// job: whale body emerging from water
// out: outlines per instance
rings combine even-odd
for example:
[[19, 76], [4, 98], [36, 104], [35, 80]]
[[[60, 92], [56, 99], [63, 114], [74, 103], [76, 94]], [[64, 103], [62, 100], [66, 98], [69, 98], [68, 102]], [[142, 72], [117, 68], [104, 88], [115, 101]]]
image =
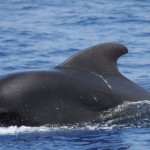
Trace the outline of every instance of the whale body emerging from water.
[[63, 63], [57, 66], [50, 70], [44, 71], [31, 71], [12, 74], [0, 77], [0, 126], [4, 126], [15, 125], [19, 126], [24, 125], [36, 126], [48, 124], [58, 124], [62, 125], [67, 124], [71, 124], [85, 122], [96, 120], [101, 113], [102, 112], [118, 105], [126, 101], [135, 102], [133, 101], [150, 100], [150, 93], [136, 84], [126, 78], [118, 71], [117, 64], [117, 59], [122, 55], [128, 52], [127, 48], [121, 44], [117, 43], [103, 43], [88, 48], [77, 53]]

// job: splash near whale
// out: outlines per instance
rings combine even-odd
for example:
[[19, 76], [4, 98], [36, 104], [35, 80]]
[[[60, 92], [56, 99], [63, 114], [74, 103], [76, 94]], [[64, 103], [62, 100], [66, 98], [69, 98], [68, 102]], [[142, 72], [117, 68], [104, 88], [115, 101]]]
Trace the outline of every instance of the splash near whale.
[[127, 48], [123, 45], [118, 43], [103, 43], [88, 48], [80, 51], [61, 64], [55, 67], [50, 70], [40, 71], [34, 71], [22, 72], [8, 75], [0, 77], [0, 126], [4, 126], [15, 125], [19, 126], [23, 125], [36, 126], [48, 124], [58, 124], [62, 125], [67, 124], [72, 124], [86, 122], [96, 120], [98, 119], [100, 114], [107, 110], [125, 102], [135, 102], [150, 99], [150, 93], [141, 87], [129, 80], [121, 74], [118, 70], [117, 65], [117, 61], [120, 56], [128, 52]]

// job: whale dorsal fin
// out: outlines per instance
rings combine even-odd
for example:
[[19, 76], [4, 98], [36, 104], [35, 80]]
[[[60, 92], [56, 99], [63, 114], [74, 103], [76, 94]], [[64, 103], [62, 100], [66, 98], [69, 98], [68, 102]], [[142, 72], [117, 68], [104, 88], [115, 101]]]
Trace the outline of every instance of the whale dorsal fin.
[[71, 57], [63, 63], [56, 67], [72, 68], [77, 69], [84, 69], [92, 71], [98, 73], [107, 73], [112, 74], [118, 72], [117, 63], [118, 58], [122, 55], [127, 53], [128, 51], [128, 50], [124, 45], [117, 43], [112, 42], [110, 43], [106, 43], [98, 44], [94, 46], [90, 47], [79, 52]]

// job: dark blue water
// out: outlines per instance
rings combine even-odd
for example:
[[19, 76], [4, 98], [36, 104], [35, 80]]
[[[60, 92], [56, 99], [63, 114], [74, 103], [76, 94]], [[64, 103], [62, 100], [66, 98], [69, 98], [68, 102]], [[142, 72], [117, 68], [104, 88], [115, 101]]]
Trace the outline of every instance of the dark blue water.
[[[41, 69], [48, 69], [62, 62], [68, 57], [82, 49], [98, 43], [113, 41], [120, 42], [128, 47], [129, 51], [129, 54], [121, 58], [118, 63], [119, 69], [123, 74], [141, 86], [150, 91], [150, 39], [150, 0], [128, 0], [124, 1], [116, 0], [85, 0], [77, 1], [73, 0], [0, 0], [0, 75], [26, 70]], [[99, 124], [90, 124], [90, 123], [79, 126], [78, 125], [70, 127], [49, 127], [45, 126], [41, 127], [20, 127], [18, 128], [14, 126], [6, 128], [0, 128], [0, 149], [22, 149], [26, 150], [27, 148], [39, 150], [40, 149], [50, 149], [55, 150], [59, 149], [72, 150], [117, 150], [115, 149], [122, 150], [128, 149], [133, 150], [150, 150], [150, 103], [146, 99], [144, 102], [125, 104], [113, 110], [110, 110], [110, 114], [117, 117], [116, 119], [110, 120], [110, 116], [104, 114], [104, 119], [109, 119], [103, 125]]]

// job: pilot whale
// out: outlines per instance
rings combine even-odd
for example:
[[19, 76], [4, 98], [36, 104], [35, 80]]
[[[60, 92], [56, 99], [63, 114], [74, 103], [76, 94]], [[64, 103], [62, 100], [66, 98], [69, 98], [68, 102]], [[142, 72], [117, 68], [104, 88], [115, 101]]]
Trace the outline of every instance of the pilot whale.
[[59, 124], [59, 125], [80, 123], [92, 121], [97, 119], [100, 114], [104, 111], [116, 106], [126, 101], [135, 102], [133, 101], [150, 100], [150, 93], [141, 87], [131, 81], [122, 75], [118, 70], [117, 65], [117, 61], [120, 56], [127, 53], [128, 49], [123, 45], [118, 43], [111, 42], [109, 43], [104, 43], [96, 45], [80, 51], [61, 64], [51, 69], [52, 70], [31, 71], [16, 73], [3, 76], [0, 79], [0, 126], [6, 126], [13, 125], [22, 126], [20, 125], [38, 126], [48, 124]]

